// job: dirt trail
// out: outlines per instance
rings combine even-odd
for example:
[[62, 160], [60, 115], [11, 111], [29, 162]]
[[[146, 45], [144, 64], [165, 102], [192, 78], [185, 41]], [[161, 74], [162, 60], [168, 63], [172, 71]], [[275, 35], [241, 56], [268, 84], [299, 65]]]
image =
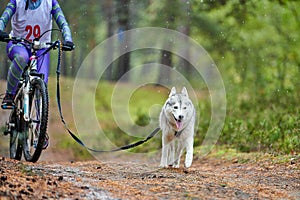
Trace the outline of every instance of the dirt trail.
[[98, 199], [225, 199], [300, 199], [300, 163], [299, 158], [292, 161], [279, 164], [274, 164], [269, 160], [257, 162], [240, 163], [236, 159], [231, 160], [212, 158], [207, 158], [200, 160], [196, 159], [191, 168], [187, 170], [183, 169], [160, 169], [156, 165], [143, 163], [124, 161], [124, 159], [108, 162], [93, 161], [81, 162], [39, 162], [34, 164], [25, 162], [19, 162], [11, 160], [7, 158], [2, 158], [0, 170], [1, 171], [0, 182], [0, 199]]

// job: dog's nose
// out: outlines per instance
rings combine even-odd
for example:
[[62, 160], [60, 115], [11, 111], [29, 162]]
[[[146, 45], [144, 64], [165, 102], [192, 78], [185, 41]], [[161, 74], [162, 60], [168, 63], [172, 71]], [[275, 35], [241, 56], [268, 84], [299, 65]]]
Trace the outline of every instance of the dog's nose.
[[180, 115], [178, 116], [179, 120], [182, 120], [184, 116], [182, 115]]

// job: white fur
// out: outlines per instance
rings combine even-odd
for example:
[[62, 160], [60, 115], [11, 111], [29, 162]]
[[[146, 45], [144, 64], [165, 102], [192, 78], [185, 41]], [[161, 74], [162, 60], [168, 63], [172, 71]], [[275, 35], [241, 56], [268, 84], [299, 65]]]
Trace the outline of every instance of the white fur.
[[195, 109], [188, 95], [187, 91], [184, 86], [181, 92], [177, 94], [174, 86], [171, 90], [169, 97], [166, 101], [161, 111], [159, 121], [162, 132], [162, 153], [160, 167], [166, 167], [171, 166], [174, 168], [179, 168], [180, 163], [180, 159], [184, 149], [186, 149], [186, 154], [184, 166], [187, 168], [191, 166], [193, 158], [194, 129], [195, 123]]

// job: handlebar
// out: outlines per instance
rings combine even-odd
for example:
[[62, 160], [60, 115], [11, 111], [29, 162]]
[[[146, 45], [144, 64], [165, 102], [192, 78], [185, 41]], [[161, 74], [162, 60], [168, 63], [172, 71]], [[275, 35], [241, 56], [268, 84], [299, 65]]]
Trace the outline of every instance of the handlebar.
[[[8, 42], [12, 41], [14, 43], [24, 43], [29, 45], [32, 49], [37, 50], [42, 49], [49, 48], [49, 50], [51, 49], [55, 49], [61, 47], [59, 46], [61, 42], [59, 40], [50, 42], [41, 42], [38, 40], [36, 40], [30, 41], [24, 38], [18, 37], [13, 37], [9, 35], [9, 38], [5, 38], [4, 41], [4, 42]], [[62, 45], [62, 50], [65, 51], [71, 51], [74, 50], [70, 47], [66, 45]]]
[[8, 38], [3, 38], [2, 36], [1, 41], [4, 42], [8, 42], [19, 43], [24, 44], [24, 46], [28, 45], [29, 46], [31, 50], [35, 51], [41, 49], [43, 49], [43, 51], [38, 57], [44, 56], [46, 53], [53, 49], [58, 49], [58, 55], [57, 68], [56, 72], [58, 75], [58, 77], [60, 73], [61, 59], [61, 51], [72, 51], [74, 48], [75, 47], [73, 43], [70, 43], [74, 46], [68, 45], [66, 45], [62, 44], [60, 40], [49, 42], [43, 43], [45, 42], [40, 42], [40, 38], [47, 32], [52, 31], [61, 31], [58, 29], [53, 29], [46, 31], [40, 36], [32, 41], [30, 41], [24, 38], [14, 37], [13, 38], [10, 34]]

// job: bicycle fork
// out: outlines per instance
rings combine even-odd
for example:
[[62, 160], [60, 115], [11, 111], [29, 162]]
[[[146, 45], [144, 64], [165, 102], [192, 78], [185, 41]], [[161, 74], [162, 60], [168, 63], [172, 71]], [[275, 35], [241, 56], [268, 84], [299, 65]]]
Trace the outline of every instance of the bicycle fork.
[[29, 114], [29, 101], [30, 85], [28, 81], [23, 89], [24, 100], [23, 104], [24, 114], [23, 112], [24, 118], [24, 119], [27, 123], [30, 119]]
[[[30, 118], [29, 111], [30, 113], [29, 106], [29, 100], [30, 88], [31, 90], [30, 85], [31, 77], [29, 72], [26, 77], [27, 80], [25, 80], [25, 87], [23, 89], [24, 100], [23, 104], [24, 114], [24, 120], [27, 122], [29, 122]], [[37, 58], [35, 54], [30, 57], [30, 59], [31, 63], [29, 64], [30, 68], [30, 72], [31, 70], [37, 70]]]

